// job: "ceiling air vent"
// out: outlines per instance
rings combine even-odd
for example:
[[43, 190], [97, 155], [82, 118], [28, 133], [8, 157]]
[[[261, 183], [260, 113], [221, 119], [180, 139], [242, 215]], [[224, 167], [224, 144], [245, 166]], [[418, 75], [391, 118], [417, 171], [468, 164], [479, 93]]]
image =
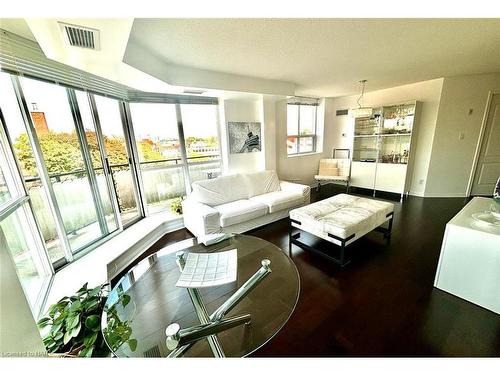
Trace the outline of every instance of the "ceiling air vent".
[[99, 30], [86, 27], [68, 24], [60, 23], [60, 26], [67, 42], [72, 46], [90, 49], [99, 50]]
[[336, 116], [341, 116], [348, 115], [349, 111], [348, 109], [340, 109], [342, 110], [337, 110], [336, 112]]
[[185, 94], [200, 95], [206, 92], [205, 90], [193, 89], [187, 89], [183, 90], [184, 95]]

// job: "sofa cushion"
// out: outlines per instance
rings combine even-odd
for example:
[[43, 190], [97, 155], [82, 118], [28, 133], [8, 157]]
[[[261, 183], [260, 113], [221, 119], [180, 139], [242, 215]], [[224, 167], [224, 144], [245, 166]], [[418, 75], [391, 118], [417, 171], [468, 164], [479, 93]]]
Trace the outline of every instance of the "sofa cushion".
[[371, 199], [357, 197], [344, 194], [340, 194], [333, 197], [290, 211], [290, 218], [299, 221], [304, 226], [309, 227], [317, 231], [331, 234], [341, 238], [346, 238], [353, 234], [360, 233], [364, 233], [372, 228], [376, 227], [379, 223], [386, 221], [386, 215], [394, 211], [394, 206], [392, 203]]
[[243, 174], [241, 175], [245, 185], [248, 193], [247, 198], [253, 197], [259, 195], [272, 192], [279, 191], [280, 189], [280, 182], [277, 175], [276, 171], [272, 170], [266, 170], [257, 172]]
[[250, 198], [251, 201], [259, 202], [264, 204], [269, 207], [269, 212], [272, 213], [276, 212], [292, 207], [297, 206], [304, 203], [304, 197], [300, 191], [275, 191], [269, 193], [263, 194]]
[[191, 197], [201, 203], [211, 206], [215, 206], [242, 199], [248, 198], [248, 190], [242, 177], [243, 176], [239, 174], [222, 176], [212, 179], [197, 181], [192, 184], [192, 192]]
[[259, 202], [243, 199], [213, 207], [220, 213], [220, 226], [224, 228], [225, 227], [247, 221], [267, 214], [269, 208], [264, 204]]

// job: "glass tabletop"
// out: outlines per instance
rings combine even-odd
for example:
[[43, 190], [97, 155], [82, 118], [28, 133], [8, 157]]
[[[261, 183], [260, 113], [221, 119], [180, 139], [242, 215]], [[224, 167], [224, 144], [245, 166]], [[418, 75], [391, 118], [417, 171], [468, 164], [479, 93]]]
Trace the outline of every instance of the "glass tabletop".
[[[103, 334], [106, 342], [117, 357], [167, 357], [170, 352], [166, 344], [166, 327], [173, 323], [177, 323], [183, 328], [201, 324], [186, 289], [175, 286], [181, 272], [176, 262], [175, 252], [181, 250], [185, 252], [208, 253], [237, 249], [237, 280], [232, 283], [209, 288], [199, 288], [200, 293], [210, 315], [224, 302], [260, 268], [262, 260], [267, 259], [271, 261], [270, 267], [272, 272], [233, 309], [228, 313], [227, 318], [240, 314], [249, 313], [251, 317], [251, 323], [226, 330], [216, 335], [227, 357], [238, 357], [247, 356], [262, 346], [278, 333], [292, 314], [298, 300], [300, 288], [299, 274], [294, 264], [284, 251], [269, 242], [253, 236], [243, 235], [234, 235], [229, 238], [209, 246], [194, 244], [194, 240], [187, 240], [161, 250], [140, 262], [121, 279], [113, 288], [108, 297], [102, 319]], [[187, 357], [212, 357], [213, 355], [207, 340], [203, 339], [196, 342], [183, 356]]]

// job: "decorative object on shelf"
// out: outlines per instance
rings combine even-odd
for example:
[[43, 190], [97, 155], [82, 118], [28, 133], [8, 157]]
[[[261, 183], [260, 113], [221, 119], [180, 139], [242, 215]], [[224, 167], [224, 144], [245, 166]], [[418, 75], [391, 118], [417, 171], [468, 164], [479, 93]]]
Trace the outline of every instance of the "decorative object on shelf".
[[[269, 260], [265, 259], [261, 261], [261, 268], [252, 276], [232, 295], [209, 316], [201, 295], [197, 288], [186, 288], [190, 297], [201, 324], [199, 325], [182, 329], [178, 323], [173, 323], [168, 326], [165, 331], [166, 335], [166, 345], [168, 349], [172, 350], [168, 357], [178, 357], [183, 355], [193, 344], [202, 339], [207, 339], [215, 357], [225, 357], [224, 351], [216, 335], [218, 333], [243, 324], [250, 324], [251, 320], [251, 314], [242, 314], [227, 318], [224, 317], [271, 272]], [[178, 268], [183, 272], [185, 267], [189, 267], [188, 263], [190, 252], [186, 258], [184, 251], [180, 251], [176, 254]]]
[[254, 152], [261, 151], [261, 122], [228, 122], [229, 145], [230, 153], [232, 154]]
[[[37, 324], [43, 334], [43, 341], [50, 355], [61, 357], [108, 357], [111, 353], [103, 338], [103, 332], [101, 332], [101, 315], [105, 308], [108, 284], [99, 285], [91, 289], [85, 283], [73, 296], [61, 298], [58, 302], [50, 306], [46, 316], [40, 319]], [[115, 333], [114, 338], [115, 342], [128, 343], [131, 350], [135, 350], [137, 343], [131, 336], [132, 332], [125, 322]], [[117, 302], [124, 307], [130, 302], [130, 296], [123, 294], [118, 297]], [[113, 308], [106, 309], [108, 314], [113, 314]], [[117, 316], [114, 322], [118, 324], [122, 323]]]

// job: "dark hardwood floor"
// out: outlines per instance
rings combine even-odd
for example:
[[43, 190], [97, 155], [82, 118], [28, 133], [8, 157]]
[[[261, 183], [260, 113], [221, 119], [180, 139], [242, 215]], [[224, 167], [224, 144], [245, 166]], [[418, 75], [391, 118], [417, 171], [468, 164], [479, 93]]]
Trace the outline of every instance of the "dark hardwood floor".
[[[383, 240], [381, 233], [373, 232], [347, 247], [354, 260], [343, 269], [295, 246], [292, 257], [300, 273], [301, 287], [299, 302], [290, 320], [275, 338], [253, 355], [259, 357], [270, 357], [407, 356], [500, 356], [500, 320], [499, 315], [432, 287], [446, 223], [467, 203], [463, 198], [424, 198], [410, 197], [402, 203], [396, 202], [395, 216], [392, 239], [389, 244]], [[288, 247], [288, 220], [282, 220], [246, 233], [268, 240], [286, 251]], [[166, 235], [144, 253], [142, 258], [169, 244], [192, 236], [187, 230], [180, 230]], [[320, 194], [312, 193], [312, 200], [323, 199], [336, 193], [337, 189], [328, 185], [323, 187]]]

